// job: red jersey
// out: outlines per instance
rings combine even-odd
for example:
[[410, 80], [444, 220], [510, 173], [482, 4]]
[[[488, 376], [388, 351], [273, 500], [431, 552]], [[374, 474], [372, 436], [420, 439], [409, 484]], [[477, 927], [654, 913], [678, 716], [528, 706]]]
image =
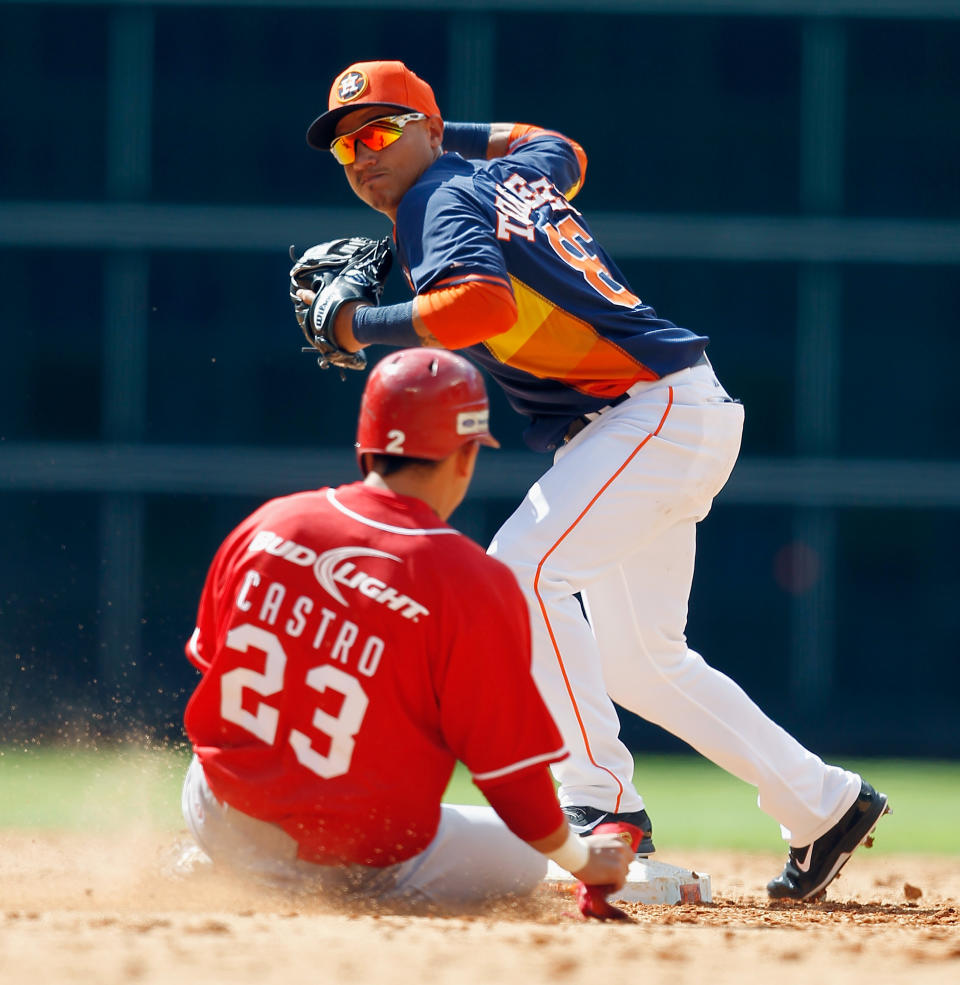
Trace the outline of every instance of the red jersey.
[[542, 822], [537, 838], [555, 830], [563, 820], [550, 784], [542, 782], [546, 764], [566, 757], [562, 740], [530, 674], [530, 632], [526, 604], [510, 570], [442, 521], [423, 501], [361, 483], [301, 493], [267, 502], [230, 534], [215, 556], [202, 593], [196, 629], [185, 650], [203, 676], [185, 711], [185, 727], [214, 795], [244, 813], [279, 825], [299, 843], [299, 857], [323, 864], [356, 863], [383, 867], [425, 850], [438, 828], [441, 800], [457, 759], [465, 763], [481, 790], [508, 793], [514, 805]]

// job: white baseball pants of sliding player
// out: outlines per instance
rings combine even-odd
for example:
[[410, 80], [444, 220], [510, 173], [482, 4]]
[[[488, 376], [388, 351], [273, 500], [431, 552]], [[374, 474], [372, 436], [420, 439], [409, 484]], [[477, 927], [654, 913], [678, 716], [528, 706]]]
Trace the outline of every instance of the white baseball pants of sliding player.
[[686, 644], [685, 627], [694, 566], [696, 529], [730, 475], [740, 449], [744, 409], [726, 394], [707, 361], [696, 366], [632, 388], [630, 398], [601, 414], [557, 451], [554, 462], [495, 537], [489, 551], [511, 567], [524, 590], [532, 616], [534, 676], [572, 755], [553, 768], [563, 806], [590, 806], [615, 813], [641, 810], [645, 803], [632, 784], [633, 758], [619, 738], [619, 720], [611, 700], [676, 735], [725, 770], [758, 788], [758, 806], [782, 824], [784, 838], [803, 847], [827, 831], [855, 801], [861, 789], [858, 775], [823, 763], [763, 713], [734, 681], [710, 666]]
[[[208, 785], [200, 761], [194, 757], [187, 771], [182, 792], [182, 813], [194, 840], [214, 864], [263, 886], [316, 896], [317, 900], [367, 900], [388, 903], [455, 905], [479, 903], [512, 896], [526, 896], [534, 891], [547, 872], [547, 858], [509, 831], [490, 806], [442, 805], [439, 829], [427, 849], [410, 859], [387, 868], [358, 865], [322, 866], [298, 858], [296, 841], [279, 826], [251, 817], [216, 799]], [[356, 824], [364, 824], [364, 818], [357, 817]]]

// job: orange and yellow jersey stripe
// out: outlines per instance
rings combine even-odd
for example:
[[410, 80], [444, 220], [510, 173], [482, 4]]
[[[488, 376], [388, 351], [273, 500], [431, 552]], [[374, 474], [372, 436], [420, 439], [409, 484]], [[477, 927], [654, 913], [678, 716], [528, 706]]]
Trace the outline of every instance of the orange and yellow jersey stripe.
[[439, 287], [416, 297], [414, 307], [414, 328], [426, 344], [438, 344], [449, 349], [463, 349], [481, 343], [501, 363], [537, 377], [561, 380], [584, 393], [609, 399], [618, 395], [638, 381], [658, 378], [657, 374], [641, 366], [618, 347], [602, 336], [588, 323], [554, 306], [516, 278], [511, 278], [509, 284], [477, 278], [444, 287]]

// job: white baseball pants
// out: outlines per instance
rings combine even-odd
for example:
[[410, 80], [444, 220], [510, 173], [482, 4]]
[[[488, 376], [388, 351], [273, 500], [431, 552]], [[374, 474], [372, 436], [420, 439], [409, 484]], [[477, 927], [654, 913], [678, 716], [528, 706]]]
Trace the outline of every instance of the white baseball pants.
[[858, 775], [823, 763], [764, 714], [734, 681], [711, 667], [686, 644], [685, 627], [694, 566], [696, 529], [730, 475], [739, 452], [744, 408], [729, 398], [707, 362], [654, 382], [635, 385], [628, 400], [604, 412], [557, 452], [553, 464], [498, 533], [489, 550], [513, 569], [527, 597], [532, 619], [534, 676], [572, 755], [554, 767], [562, 803], [624, 813], [644, 808], [643, 799], [632, 784], [633, 758], [619, 738], [619, 722], [612, 700], [672, 733], [724, 769], [758, 788], [758, 806], [782, 824], [785, 838], [802, 847], [827, 831], [853, 803], [861, 790]]
[[182, 813], [195, 842], [217, 865], [268, 887], [313, 895], [333, 901], [359, 899], [389, 903], [457, 905], [480, 903], [510, 896], [526, 896], [533, 892], [547, 872], [547, 859], [507, 829], [491, 807], [442, 805], [439, 830], [425, 851], [404, 862], [381, 868], [360, 865], [322, 866], [296, 858], [297, 843], [281, 827], [249, 816], [216, 799], [209, 787], [199, 760], [195, 756], [187, 771], [182, 792]]

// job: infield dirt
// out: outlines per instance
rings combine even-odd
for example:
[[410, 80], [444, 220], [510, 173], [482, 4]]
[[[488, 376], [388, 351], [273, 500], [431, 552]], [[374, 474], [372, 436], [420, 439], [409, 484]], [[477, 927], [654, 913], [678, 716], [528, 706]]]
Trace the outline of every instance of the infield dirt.
[[778, 985], [836, 983], [960, 983], [960, 859], [879, 854], [861, 848], [819, 905], [769, 904], [762, 887], [781, 868], [782, 856], [687, 852], [669, 860], [711, 873], [714, 903], [673, 906], [626, 905], [633, 923], [607, 924], [580, 921], [570, 900], [551, 895], [475, 913], [410, 915], [386, 911], [350, 911], [258, 892], [207, 872], [177, 882], [162, 872], [170, 841], [154, 833], [136, 838], [0, 831], [0, 981], [5, 985], [161, 985], [290, 985], [332, 982], [361, 985], [556, 985], [687, 982], [733, 985], [777, 979]]

